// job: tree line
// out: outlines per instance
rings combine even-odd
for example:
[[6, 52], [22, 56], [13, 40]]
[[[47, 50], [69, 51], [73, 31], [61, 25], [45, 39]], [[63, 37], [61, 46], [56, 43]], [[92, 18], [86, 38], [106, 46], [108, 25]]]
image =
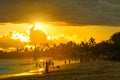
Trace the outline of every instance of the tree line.
[[66, 43], [61, 43], [58, 45], [54, 44], [53, 46], [52, 44], [52, 47], [48, 44], [45, 45], [45, 48], [41, 49], [40, 47], [37, 47], [33, 50], [29, 51], [27, 48], [22, 51], [21, 51], [17, 49], [16, 51], [12, 52], [6, 52], [0, 51], [0, 57], [3, 58], [33, 58], [31, 57], [36, 56], [38, 58], [44, 58], [61, 59], [78, 59], [87, 61], [92, 60], [98, 59], [109, 60], [120, 60], [120, 32], [117, 32], [115, 33], [111, 36], [109, 40], [103, 41], [98, 43], [97, 44], [95, 40], [92, 36], [86, 43], [85, 41], [81, 41], [79, 44], [74, 42], [70, 41]]

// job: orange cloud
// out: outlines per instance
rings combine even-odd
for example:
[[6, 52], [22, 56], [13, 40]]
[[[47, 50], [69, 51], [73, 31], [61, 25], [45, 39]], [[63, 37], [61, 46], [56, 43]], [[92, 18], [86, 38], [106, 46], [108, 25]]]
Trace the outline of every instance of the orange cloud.
[[0, 40], [0, 47], [5, 47], [3, 48], [10, 47], [19, 47], [24, 46], [24, 43], [31, 43], [32, 45], [36, 44], [40, 45], [38, 44], [49, 43], [54, 43], [58, 44], [61, 43], [65, 43], [69, 41], [75, 41], [73, 40], [77, 37], [76, 35], [70, 36], [62, 34], [57, 34], [53, 36], [49, 35], [45, 29], [43, 28], [44, 26], [42, 27], [43, 24], [41, 24], [41, 25], [37, 23], [38, 24], [33, 24], [27, 29], [25, 33], [21, 33], [14, 31], [9, 32], [8, 34], [1, 37]]
[[8, 33], [10, 34], [4, 35], [0, 38], [0, 47], [4, 48], [15, 47], [19, 48], [24, 46], [24, 43], [19, 40], [16, 40], [11, 38], [12, 32]]
[[37, 28], [33, 25], [30, 29], [30, 36], [29, 34], [31, 43], [35, 44], [46, 43], [47, 43], [47, 34], [42, 30], [35, 29]]

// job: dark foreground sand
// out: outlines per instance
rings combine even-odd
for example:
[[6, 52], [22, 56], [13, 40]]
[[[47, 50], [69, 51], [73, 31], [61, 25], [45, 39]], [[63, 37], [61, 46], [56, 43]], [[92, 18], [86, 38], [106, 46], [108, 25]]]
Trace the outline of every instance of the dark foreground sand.
[[52, 71], [47, 74], [38, 75], [22, 76], [11, 77], [7, 78], [1, 79], [0, 80], [120, 80], [120, 62], [110, 61], [95, 61], [91, 62], [83, 62], [79, 63], [71, 64], [60, 66], [60, 68], [54, 71]]

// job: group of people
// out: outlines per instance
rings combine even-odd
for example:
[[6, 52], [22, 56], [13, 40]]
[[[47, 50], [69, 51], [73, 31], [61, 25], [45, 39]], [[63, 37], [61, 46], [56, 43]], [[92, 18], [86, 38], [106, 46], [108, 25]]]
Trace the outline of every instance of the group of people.
[[[67, 61], [65, 59], [64, 63], [67, 64]], [[69, 60], [69, 64], [71, 64], [71, 60]]]
[[[45, 73], [48, 73], [49, 69], [49, 68], [54, 66], [54, 62], [50, 60], [46, 61], [47, 62], [43, 61], [43, 67], [45, 67]], [[37, 61], [36, 63], [36, 67], [42, 67]]]
[[46, 60], [45, 72], [46, 73], [48, 73], [49, 69], [49, 67], [53, 67], [54, 66], [54, 62], [50, 60], [48, 60], [47, 62]]
[[[48, 73], [49, 72], [49, 68], [52, 67], [54, 67], [54, 62], [50, 60], [46, 60], [48, 61], [43, 61], [43, 64], [42, 64], [45, 69], [45, 73]], [[36, 67], [42, 67], [40, 64], [36, 63]], [[68, 63], [71, 64], [71, 62], [74, 60], [68, 60]], [[67, 64], [67, 60], [66, 61], [65, 59], [64, 64]], [[59, 68], [59, 66], [55, 66], [58, 68]]]

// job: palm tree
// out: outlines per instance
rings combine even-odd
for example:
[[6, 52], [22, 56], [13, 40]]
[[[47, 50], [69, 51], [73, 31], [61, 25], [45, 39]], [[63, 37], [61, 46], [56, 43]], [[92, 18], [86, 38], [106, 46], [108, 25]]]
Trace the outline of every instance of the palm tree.
[[119, 45], [120, 45], [120, 32], [116, 32], [116, 33], [112, 35], [110, 39], [114, 44]]
[[92, 37], [91, 37], [88, 42], [89, 46], [92, 47], [96, 45], [95, 39]]

